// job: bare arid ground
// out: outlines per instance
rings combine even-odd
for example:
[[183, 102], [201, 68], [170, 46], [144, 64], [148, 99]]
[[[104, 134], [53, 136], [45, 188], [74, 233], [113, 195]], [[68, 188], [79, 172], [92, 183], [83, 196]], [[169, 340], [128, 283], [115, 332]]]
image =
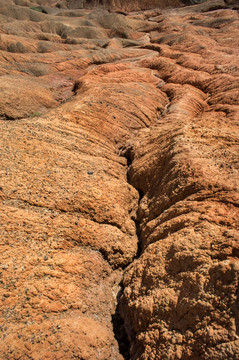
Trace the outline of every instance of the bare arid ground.
[[239, 293], [238, 284], [239, 262], [238, 192], [239, 174], [239, 3], [232, 0], [190, 1], [62, 0], [0, 0], [0, 204], [0, 360], [7, 360], [224, 360], [239, 360]]

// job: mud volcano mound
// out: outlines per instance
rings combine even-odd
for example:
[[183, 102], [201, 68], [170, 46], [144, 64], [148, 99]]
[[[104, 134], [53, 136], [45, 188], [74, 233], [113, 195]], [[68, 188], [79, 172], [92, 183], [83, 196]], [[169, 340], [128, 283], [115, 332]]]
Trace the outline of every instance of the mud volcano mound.
[[116, 0], [100, 1], [0, 0], [0, 143], [1, 147], [0, 206], [1, 243], [0, 270], [0, 360], [74, 360], [226, 360], [239, 359], [239, 303], [238, 299], [239, 245], [238, 213], [239, 77], [239, 19], [237, 2], [228, 0], [196, 1], [134, 1]]

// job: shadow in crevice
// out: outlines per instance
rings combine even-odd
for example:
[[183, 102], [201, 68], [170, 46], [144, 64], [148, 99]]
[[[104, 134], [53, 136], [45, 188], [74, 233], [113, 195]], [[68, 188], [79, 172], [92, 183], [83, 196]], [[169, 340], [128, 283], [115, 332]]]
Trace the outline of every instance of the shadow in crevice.
[[[121, 289], [117, 295], [117, 306], [115, 312], [112, 316], [112, 321], [114, 334], [119, 346], [119, 351], [125, 360], [130, 360], [130, 353], [131, 343], [133, 343], [132, 338], [130, 343], [126, 332], [124, 320], [120, 314], [120, 300], [123, 293], [123, 285], [124, 284], [120, 283]], [[134, 159], [134, 153], [132, 145], [129, 144], [120, 148], [119, 147], [119, 152], [120, 156], [125, 157], [127, 161], [127, 182], [137, 190], [139, 195], [138, 198], [138, 207], [135, 214], [131, 218], [135, 223], [136, 230], [136, 234], [138, 239], [137, 248], [137, 252], [132, 262], [136, 259], [140, 257], [142, 250], [141, 231], [139, 215], [138, 211], [139, 209], [140, 203], [144, 195], [143, 191], [134, 186], [131, 180], [132, 163]]]
[[[142, 253], [142, 244], [141, 233], [141, 229], [140, 224], [141, 222], [138, 217], [138, 209], [137, 211], [137, 215], [136, 219], [134, 219], [135, 224], [136, 228], [136, 233], [138, 240], [137, 249], [137, 253], [135, 257], [136, 259], [139, 258]], [[140, 203], [144, 195], [142, 191], [138, 189], [136, 189], [138, 192], [139, 193], [138, 208], [139, 210]]]
[[117, 297], [117, 306], [115, 312], [112, 316], [112, 321], [114, 334], [116, 339], [118, 343], [120, 355], [121, 354], [125, 360], [129, 360], [130, 358], [130, 343], [125, 329], [124, 322], [123, 318], [121, 317], [119, 307], [119, 303], [122, 293], [123, 290], [121, 289], [118, 294]]
[[235, 314], [235, 318], [236, 332], [237, 336], [239, 336], [239, 285], [238, 283], [237, 291], [237, 295], [233, 310]]
[[183, 3], [186, 5], [193, 5], [200, 4], [207, 1], [208, 0], [183, 0]]

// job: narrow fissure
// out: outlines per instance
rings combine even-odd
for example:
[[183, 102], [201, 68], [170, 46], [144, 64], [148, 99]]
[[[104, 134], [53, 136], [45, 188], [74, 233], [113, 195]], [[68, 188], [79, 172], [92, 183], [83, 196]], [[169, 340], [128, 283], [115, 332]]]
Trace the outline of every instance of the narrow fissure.
[[137, 253], [135, 259], [139, 258], [142, 252], [142, 244], [141, 237], [140, 222], [137, 220], [135, 220], [136, 230], [136, 234], [138, 238], [138, 244]]
[[[137, 191], [139, 195], [138, 205], [136, 213], [136, 218], [133, 219], [135, 223], [136, 229], [136, 233], [138, 240], [138, 242], [137, 247], [138, 247], [136, 256], [135, 257], [133, 260], [139, 258], [140, 254], [141, 256], [142, 248], [141, 235], [140, 222], [138, 219], [138, 211], [140, 204], [141, 201], [144, 195], [142, 191], [141, 190], [134, 187]], [[133, 156], [132, 147], [127, 147], [124, 151], [123, 149], [121, 153], [127, 160], [127, 182], [132, 186], [133, 186], [131, 182], [130, 177], [129, 170], [132, 164], [133, 158]]]
[[[125, 322], [120, 313], [120, 302], [124, 289], [122, 281], [119, 285], [120, 286], [120, 290], [117, 295], [117, 304], [115, 312], [112, 316], [112, 321], [114, 334], [115, 338], [118, 343], [119, 351], [125, 360], [130, 360], [130, 343], [125, 326]], [[144, 195], [142, 191], [137, 189], [139, 195], [138, 206], [136, 213], [136, 218], [131, 219], [135, 222], [136, 230], [136, 234], [138, 239], [137, 248], [137, 252], [131, 263], [135, 260], [139, 258], [142, 252], [141, 234], [140, 223], [137, 217], [137, 214], [140, 203]], [[132, 147], [122, 147], [120, 150], [120, 156], [126, 157], [127, 163], [127, 181], [132, 187], [129, 174], [129, 170], [132, 164], [133, 158]]]
[[122, 282], [118, 285], [120, 285], [120, 290], [117, 295], [117, 306], [115, 310], [115, 312], [112, 316], [113, 331], [114, 331], [115, 338], [118, 343], [119, 351], [125, 360], [129, 360], [130, 358], [130, 343], [126, 332], [123, 318], [121, 317], [120, 310], [120, 299], [122, 295], [123, 291], [123, 286]]
[[[135, 224], [136, 228], [136, 233], [138, 240], [137, 253], [135, 257], [135, 259], [138, 259], [142, 253], [142, 246], [141, 231], [140, 222], [138, 218], [138, 211], [140, 204], [141, 201], [144, 195], [142, 191], [138, 189], [135, 190], [137, 190], [139, 195], [138, 206], [136, 214], [136, 219], [134, 219]], [[130, 182], [130, 178], [128, 176], [128, 183], [132, 185]]]

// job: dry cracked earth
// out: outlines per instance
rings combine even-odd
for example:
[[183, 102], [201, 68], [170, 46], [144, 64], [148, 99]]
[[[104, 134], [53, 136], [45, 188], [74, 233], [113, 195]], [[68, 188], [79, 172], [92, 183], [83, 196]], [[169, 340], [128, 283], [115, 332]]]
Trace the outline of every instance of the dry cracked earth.
[[0, 149], [0, 358], [6, 360], [178, 360], [239, 360], [239, 301], [238, 297], [239, 249], [238, 209], [239, 131], [239, 5], [237, 1], [147, 1], [25, 0], [0, 0]]

